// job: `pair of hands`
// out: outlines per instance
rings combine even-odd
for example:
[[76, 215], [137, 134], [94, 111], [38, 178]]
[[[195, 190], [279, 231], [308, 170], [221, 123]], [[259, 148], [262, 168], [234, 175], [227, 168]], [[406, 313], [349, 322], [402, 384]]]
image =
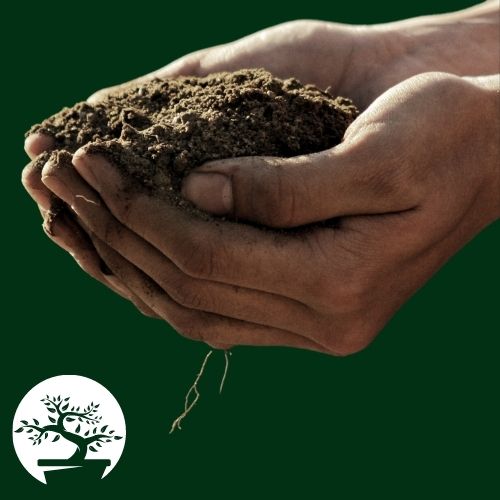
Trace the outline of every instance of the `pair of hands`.
[[[349, 128], [341, 145], [321, 153], [291, 158], [241, 158], [218, 161], [203, 165], [184, 180], [183, 195], [204, 210], [277, 228], [294, 227], [338, 217], [337, 228], [315, 226], [290, 232], [265, 231], [246, 224], [206, 222], [125, 185], [118, 170], [103, 158], [87, 154], [84, 147], [74, 155], [73, 164], [29, 164], [23, 172], [23, 183], [47, 218], [53, 195], [67, 202], [77, 218], [62, 214], [53, 220], [49, 237], [72, 254], [87, 272], [134, 302], [143, 313], [168, 320], [181, 334], [223, 349], [235, 345], [288, 345], [344, 356], [366, 347], [402, 304], [435, 273], [437, 269], [479, 231], [500, 216], [500, 188], [497, 111], [498, 99], [491, 79], [466, 79], [444, 73], [421, 73], [439, 64], [434, 58], [402, 48], [404, 36], [392, 27], [365, 28], [302, 20], [277, 26], [230, 44], [195, 52], [144, 78], [198, 75], [247, 67], [264, 67], [280, 77], [294, 76], [351, 98], [365, 110]], [[31, 159], [53, 146], [50, 137], [32, 136], [25, 143]], [[89, 98], [95, 101], [111, 89], [106, 89]]]

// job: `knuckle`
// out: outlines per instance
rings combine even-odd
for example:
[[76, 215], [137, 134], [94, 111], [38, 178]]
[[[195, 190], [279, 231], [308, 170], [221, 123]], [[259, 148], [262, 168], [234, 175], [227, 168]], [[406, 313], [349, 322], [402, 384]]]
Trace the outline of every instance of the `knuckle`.
[[345, 149], [344, 154], [349, 155], [350, 159], [346, 156], [346, 161], [355, 161], [359, 165], [365, 165], [363, 169], [358, 169], [356, 175], [356, 183], [360, 189], [385, 201], [392, 204], [397, 203], [404, 207], [408, 207], [418, 201], [422, 190], [423, 174], [426, 170], [414, 164], [407, 148], [396, 147], [388, 141], [391, 139], [380, 135], [379, 125], [373, 124], [362, 127], [362, 129], [353, 126], [349, 134], [354, 136], [350, 145]]
[[415, 168], [408, 157], [404, 153], [389, 160], [391, 167], [385, 171], [373, 176], [373, 188], [375, 193], [380, 196], [384, 196], [397, 202], [403, 207], [414, 204], [418, 201], [421, 188], [421, 183], [415, 173], [421, 169]]
[[227, 344], [228, 337], [227, 332], [228, 327], [227, 322], [223, 319], [215, 319], [208, 313], [199, 311], [185, 310], [180, 313], [175, 326], [176, 330], [185, 337], [195, 341], [206, 343], [219, 349], [226, 349], [232, 346], [232, 344]]
[[[106, 218], [100, 225], [100, 229], [101, 237], [104, 241], [112, 246], [118, 243], [121, 235], [121, 229], [111, 218]], [[97, 227], [99, 227], [99, 222], [97, 222]]]
[[179, 248], [178, 259], [178, 264], [181, 270], [192, 277], [203, 279], [210, 279], [215, 275], [218, 265], [221, 261], [219, 257], [220, 251], [211, 244], [204, 241], [199, 237], [187, 237], [185, 243]]
[[172, 325], [179, 334], [191, 340], [198, 341], [205, 341], [203, 322], [200, 319], [199, 315], [191, 311], [186, 310], [182, 311], [179, 310], [171, 314], [170, 321]]
[[296, 196], [296, 188], [290, 180], [284, 167], [280, 163], [281, 159], [273, 158], [257, 159], [247, 158], [244, 166], [236, 165], [232, 168], [232, 175], [233, 189], [235, 193], [234, 199], [235, 207], [233, 215], [246, 219], [256, 221], [271, 227], [277, 227], [289, 224], [293, 218]]
[[377, 133], [367, 139], [364, 149], [361, 155], [366, 162], [368, 167], [359, 172], [359, 182], [363, 182], [367, 186], [368, 191], [380, 196], [393, 197], [398, 194], [402, 186], [401, 177], [401, 172], [405, 169], [407, 161], [407, 152], [392, 148], [379, 151], [380, 148], [376, 149], [376, 142], [371, 142], [377, 140]]
[[181, 262], [181, 269], [189, 275], [196, 278], [205, 279], [210, 278], [213, 273], [213, 260], [211, 252], [198, 252], [194, 247], [191, 252], [186, 253]]
[[118, 220], [125, 224], [129, 221], [131, 208], [133, 204], [131, 199], [127, 195], [127, 197], [123, 196], [119, 196], [119, 194], [115, 194], [113, 201], [112, 199], [113, 211], [114, 214]]
[[207, 296], [199, 291], [195, 291], [191, 283], [186, 282], [173, 287], [172, 288], [170, 295], [176, 302], [184, 307], [191, 309], [201, 309], [206, 310], [210, 309], [209, 304], [209, 300]]
[[365, 283], [354, 279], [338, 281], [330, 279], [324, 286], [323, 293], [323, 305], [329, 309], [339, 313], [350, 313], [362, 311], [366, 306], [368, 302], [370, 293], [369, 288]]
[[286, 227], [292, 225], [295, 215], [297, 205], [296, 188], [282, 168], [277, 165], [267, 165], [268, 175], [257, 178], [253, 190], [256, 196], [252, 196], [254, 213], [260, 213], [260, 218], [262, 222], [271, 227]]
[[378, 332], [371, 324], [367, 324], [364, 319], [359, 319], [355, 320], [352, 320], [347, 330], [341, 335], [330, 333], [330, 340], [328, 343], [328, 347], [331, 353], [334, 355], [342, 357], [355, 354], [367, 348], [372, 342]]
[[340, 357], [344, 357], [352, 355], [360, 352], [369, 346], [372, 340], [373, 339], [352, 339], [344, 341], [340, 344], [335, 346], [332, 351], [334, 354]]

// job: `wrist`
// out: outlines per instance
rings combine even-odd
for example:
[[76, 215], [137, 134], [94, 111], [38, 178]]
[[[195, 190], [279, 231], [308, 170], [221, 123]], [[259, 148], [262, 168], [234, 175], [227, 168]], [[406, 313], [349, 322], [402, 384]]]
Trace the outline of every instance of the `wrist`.
[[463, 78], [475, 87], [477, 95], [477, 108], [476, 112], [482, 116], [483, 127], [481, 127], [486, 137], [481, 149], [476, 152], [478, 156], [484, 158], [488, 173], [486, 177], [485, 186], [489, 194], [489, 199], [491, 203], [491, 212], [494, 220], [500, 219], [500, 74], [473, 77], [465, 77]]

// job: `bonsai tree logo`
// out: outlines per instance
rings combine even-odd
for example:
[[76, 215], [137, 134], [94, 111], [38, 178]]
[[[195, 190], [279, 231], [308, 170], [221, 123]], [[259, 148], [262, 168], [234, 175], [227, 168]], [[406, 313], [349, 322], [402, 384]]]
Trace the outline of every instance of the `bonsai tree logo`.
[[[103, 386], [88, 378], [77, 376], [62, 376], [49, 379], [39, 384], [28, 393], [19, 406], [14, 419], [13, 435], [16, 451], [21, 461], [31, 474], [44, 482], [77, 482], [99, 479], [106, 475], [116, 463], [122, 451], [125, 434], [125, 425], [122, 412], [114, 397]], [[35, 402], [34, 398], [40, 394], [41, 386], [62, 389], [57, 396], [49, 396], [49, 392]], [[99, 397], [89, 400], [83, 398], [92, 393]], [[38, 451], [27, 453], [26, 444]], [[34, 474], [33, 465], [42, 471], [37, 474]], [[115, 459], [113, 464], [111, 458]]]
[[[92, 403], [80, 412], [80, 406], [69, 409], [70, 403], [70, 396], [63, 399], [60, 395], [52, 398], [47, 397], [41, 400], [47, 408], [49, 424], [42, 427], [38, 420], [33, 417], [33, 423], [29, 424], [27, 420], [20, 421], [23, 425], [14, 432], [18, 433], [25, 432], [33, 435], [28, 438], [33, 441], [33, 445], [40, 445], [43, 439], [48, 438], [49, 434], [53, 434], [52, 442], [57, 442], [61, 437], [76, 445], [75, 453], [68, 459], [72, 464], [80, 464], [85, 460], [88, 451], [97, 452], [96, 446], [101, 447], [103, 443], [108, 443], [113, 440], [121, 440], [122, 436], [115, 435], [115, 430], [108, 430], [108, 425], [104, 425], [97, 434], [98, 426], [103, 417], [97, 415], [99, 404]], [[64, 423], [70, 423], [75, 421], [79, 422], [73, 431], [67, 429]], [[83, 432], [82, 427], [83, 423], [93, 426], [93, 430], [89, 429]]]

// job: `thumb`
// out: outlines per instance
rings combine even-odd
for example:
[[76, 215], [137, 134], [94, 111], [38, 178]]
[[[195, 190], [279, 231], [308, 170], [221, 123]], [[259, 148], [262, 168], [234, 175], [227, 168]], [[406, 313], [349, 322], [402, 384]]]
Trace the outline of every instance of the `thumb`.
[[263, 157], [242, 157], [209, 162], [194, 170], [183, 180], [182, 195], [202, 210], [218, 215], [224, 215], [273, 227], [293, 227], [346, 215], [375, 214], [401, 211], [413, 206], [397, 185], [400, 176], [393, 172], [387, 162], [370, 160], [367, 155], [352, 154], [340, 147], [319, 153], [289, 158]]

